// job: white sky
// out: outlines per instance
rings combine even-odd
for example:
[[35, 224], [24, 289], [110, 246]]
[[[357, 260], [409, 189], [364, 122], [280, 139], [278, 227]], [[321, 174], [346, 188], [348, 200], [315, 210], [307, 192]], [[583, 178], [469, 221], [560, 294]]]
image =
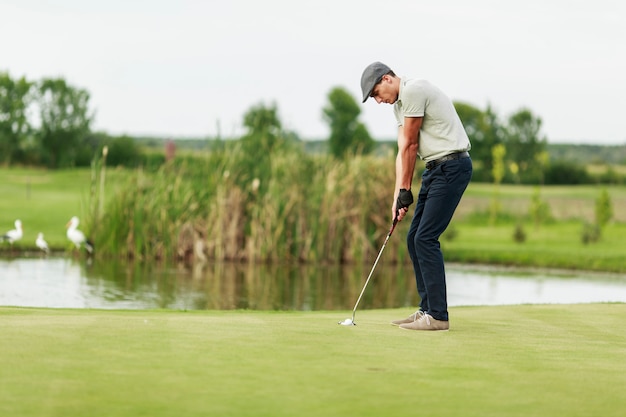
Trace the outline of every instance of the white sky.
[[[502, 118], [525, 106], [543, 120], [543, 132], [551, 143], [626, 144], [626, 3], [622, 0], [529, 0], [514, 2], [490, 0], [423, 1], [419, 0], [317, 0], [313, 1], [265, 0], [56, 0], [0, 0], [0, 71], [8, 71], [13, 78], [24, 76], [33, 81], [46, 77], [62, 76], [73, 86], [86, 89], [91, 95], [91, 105], [96, 114], [94, 129], [117, 133], [204, 137], [220, 133], [226, 137], [240, 134], [243, 116], [252, 105], [276, 103], [283, 126], [306, 138], [327, 138], [328, 127], [321, 117], [330, 90], [337, 85], [346, 89], [360, 102], [360, 78], [363, 67], [376, 60], [384, 61], [399, 75], [429, 79], [455, 100], [468, 102], [484, 110], [489, 102]], [[367, 101], [360, 119], [376, 139], [395, 138], [395, 128], [391, 107]]]

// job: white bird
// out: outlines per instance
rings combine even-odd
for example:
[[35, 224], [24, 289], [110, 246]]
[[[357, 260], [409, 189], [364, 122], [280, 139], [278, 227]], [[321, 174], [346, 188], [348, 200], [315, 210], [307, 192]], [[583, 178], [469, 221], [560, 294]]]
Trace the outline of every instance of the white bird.
[[86, 238], [83, 232], [77, 229], [79, 222], [79, 217], [73, 216], [70, 220], [66, 226], [68, 229], [66, 234], [68, 239], [75, 245], [77, 249], [80, 249], [81, 245], [84, 245], [86, 249], [90, 254], [93, 253], [94, 248], [92, 243]]
[[8, 241], [12, 246], [14, 242], [15, 242], [21, 239], [23, 236], [22, 224], [20, 220], [15, 220], [14, 224], [16, 229], [10, 230], [0, 237], [0, 240], [4, 241]]
[[49, 248], [47, 242], [45, 241], [43, 233], [39, 232], [36, 241], [36, 246], [44, 252], [49, 254]]

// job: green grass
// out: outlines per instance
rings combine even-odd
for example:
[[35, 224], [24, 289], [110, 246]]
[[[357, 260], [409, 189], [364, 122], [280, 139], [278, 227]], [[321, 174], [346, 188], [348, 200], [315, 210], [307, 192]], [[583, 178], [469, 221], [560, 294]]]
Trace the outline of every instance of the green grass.
[[624, 257], [626, 253], [626, 242], [624, 238], [626, 231], [626, 223], [616, 223], [606, 226], [599, 241], [585, 245], [582, 241], [583, 223], [578, 221], [561, 221], [541, 225], [537, 227], [531, 223], [525, 223], [523, 229], [526, 235], [526, 241], [519, 243], [514, 240], [515, 224], [501, 223], [493, 226], [463, 222], [455, 222], [452, 228], [456, 234], [453, 240], [442, 239], [442, 249], [447, 260], [457, 262], [529, 266], [619, 272], [626, 272]]
[[357, 312], [356, 327], [337, 326], [336, 322], [350, 316], [348, 312], [289, 312], [218, 311], [200, 312], [64, 310], [0, 308], [0, 358], [0, 414], [8, 416], [237, 416], [390, 416], [426, 414], [436, 416], [622, 416], [626, 405], [623, 389], [626, 384], [626, 304], [590, 304], [452, 308], [450, 332], [424, 333], [403, 330], [387, 325], [388, 321], [411, 313], [405, 310], [369, 310]]
[[[19, 219], [23, 222], [24, 235], [23, 239], [16, 243], [16, 247], [30, 249], [35, 247], [35, 242], [38, 232], [43, 232], [50, 246], [59, 249], [64, 249], [68, 247], [68, 241], [66, 237], [66, 225], [70, 218], [75, 215], [83, 220], [79, 228], [86, 231], [84, 221], [90, 208], [91, 180], [91, 169], [59, 170], [52, 171], [43, 169], [3, 168], [0, 171], [0, 189], [2, 196], [0, 200], [0, 233], [4, 233], [9, 230], [14, 228], [14, 220]], [[128, 174], [124, 171], [109, 169], [107, 173], [107, 190], [113, 193], [120, 178], [124, 178]], [[111, 196], [107, 194], [107, 199]]]

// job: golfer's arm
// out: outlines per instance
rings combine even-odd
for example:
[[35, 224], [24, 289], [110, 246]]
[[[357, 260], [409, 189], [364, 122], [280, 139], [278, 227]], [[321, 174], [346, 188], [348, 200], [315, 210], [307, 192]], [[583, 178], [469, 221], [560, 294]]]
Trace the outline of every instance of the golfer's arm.
[[412, 180], [417, 157], [419, 138], [419, 134], [423, 118], [421, 117], [405, 117], [404, 122], [404, 126], [400, 126], [398, 132], [398, 152], [396, 162], [396, 193], [400, 188], [411, 189]]

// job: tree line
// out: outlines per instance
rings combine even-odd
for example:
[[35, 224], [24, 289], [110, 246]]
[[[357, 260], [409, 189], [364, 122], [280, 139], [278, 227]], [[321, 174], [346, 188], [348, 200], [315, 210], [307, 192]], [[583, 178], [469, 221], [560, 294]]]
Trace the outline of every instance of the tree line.
[[[101, 154], [104, 146], [108, 148], [107, 164], [132, 167], [143, 165], [158, 166], [166, 160], [163, 152], [145, 152], [137, 139], [129, 136], [111, 136], [103, 132], [93, 132], [91, 128], [95, 115], [89, 108], [90, 93], [86, 90], [72, 85], [62, 78], [46, 78], [36, 81], [28, 80], [24, 77], [12, 78], [7, 72], [0, 72], [0, 165], [20, 165], [43, 166], [54, 169], [89, 165]], [[454, 102], [455, 106], [472, 143], [472, 157], [475, 162], [474, 181], [494, 182], [494, 171], [503, 167], [502, 183], [546, 184], [589, 183], [591, 179], [581, 164], [563, 159], [551, 160], [547, 151], [547, 138], [542, 132], [542, 119], [527, 108], [522, 108], [505, 118], [500, 117], [490, 106], [483, 110], [466, 102]], [[329, 126], [330, 134], [325, 140], [325, 151], [340, 159], [351, 155], [375, 152], [385, 145], [373, 139], [364, 123], [360, 120], [361, 106], [347, 90], [341, 87], [333, 87], [327, 95], [327, 103], [321, 112], [323, 119]], [[248, 130], [239, 140], [253, 157], [259, 155], [259, 149], [269, 153], [274, 147], [287, 143], [305, 145], [296, 132], [288, 132], [283, 129], [276, 104], [259, 103], [253, 106], [244, 114], [242, 124]], [[210, 147], [222, 146], [220, 138], [212, 138]], [[610, 182], [622, 182], [623, 178], [613, 175]]]
[[145, 160], [132, 137], [124, 136], [110, 136], [105, 133], [93, 132], [91, 128], [95, 115], [89, 108], [90, 95], [87, 90], [71, 85], [63, 78], [46, 78], [36, 81], [29, 80], [24, 77], [12, 78], [7, 72], [0, 72], [0, 165], [17, 165], [42, 166], [54, 169], [90, 165], [95, 155], [100, 153], [104, 145], [109, 148], [109, 163], [135, 166]]

